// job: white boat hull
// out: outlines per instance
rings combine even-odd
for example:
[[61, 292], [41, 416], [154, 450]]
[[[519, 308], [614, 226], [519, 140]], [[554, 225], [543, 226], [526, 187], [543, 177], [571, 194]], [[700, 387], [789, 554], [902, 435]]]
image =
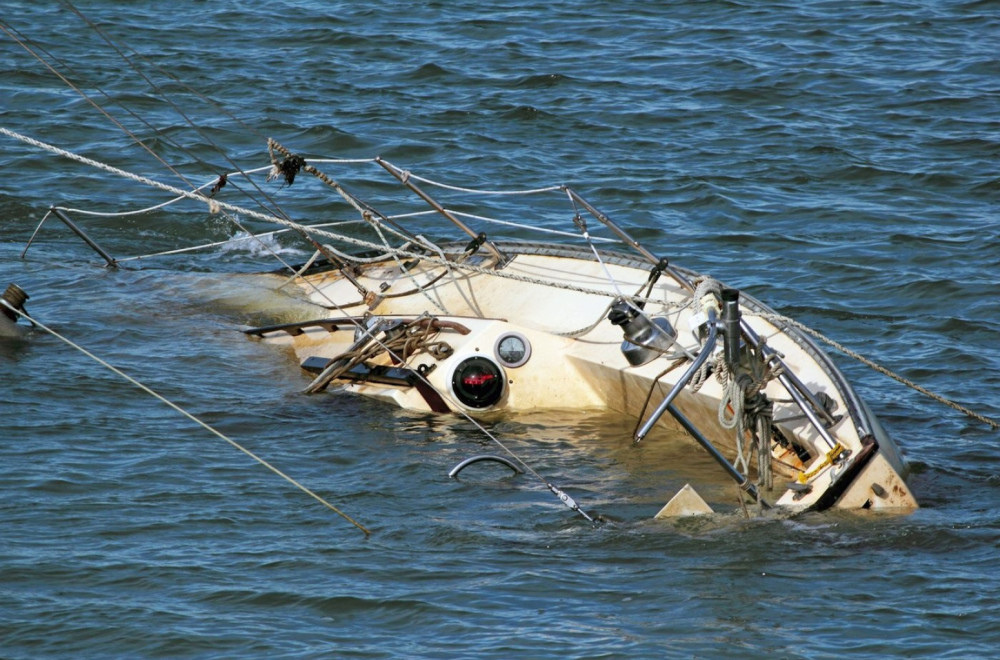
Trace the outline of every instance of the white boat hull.
[[[623, 331], [605, 318], [615, 297], [636, 295], [648, 281], [649, 269], [624, 257], [608, 257], [601, 263], [586, 254], [526, 246], [506, 246], [513, 258], [494, 274], [495, 258], [476, 255], [473, 272], [452, 270], [430, 260], [406, 264], [390, 259], [354, 269], [349, 279], [339, 269], [305, 275], [297, 281], [303, 295], [316, 305], [328, 307], [336, 323], [287, 325], [253, 330], [250, 334], [293, 348], [300, 362], [318, 372], [355, 347], [359, 334], [357, 321], [365, 317], [389, 323], [433, 318], [441, 327], [427, 336], [448, 346], [447, 356], [418, 352], [401, 361], [384, 352], [336, 380], [339, 388], [415, 410], [456, 411], [477, 415], [545, 409], [610, 409], [638, 419], [647, 417], [673, 387], [691, 360], [669, 361], [661, 358], [633, 367], [622, 353]], [[765, 318], [771, 311], [756, 301], [744, 298], [742, 312], [745, 322], [780, 355], [784, 363], [812, 393], [824, 393], [837, 420], [820, 430], [805, 416], [779, 380], [771, 380], [763, 391], [774, 404], [774, 428], [799, 451], [774, 443], [772, 451], [776, 505], [793, 509], [829, 508], [910, 510], [918, 506], [905, 481], [906, 468], [888, 437], [822, 352], [799, 334]], [[731, 455], [736, 450], [735, 431], [721, 427], [718, 417], [724, 387], [712, 377], [695, 392], [685, 387], [674, 403], [714, 446]], [[697, 310], [687, 289], [665, 277], [652, 290], [645, 311], [650, 317], [665, 318], [678, 332], [675, 348], [693, 355], [701, 349], [698, 338], [689, 329]], [[464, 402], [455, 371], [472, 358], [483, 358], [496, 366], [503, 381], [498, 398], [487, 405]], [[499, 340], [514, 337], [530, 345], [530, 354], [520, 365], [507, 361], [498, 351]], [[828, 460], [831, 439], [843, 449], [844, 455]], [[663, 415], [658, 424], [676, 424], [670, 415]], [[787, 481], [800, 481], [798, 488], [785, 490]]]

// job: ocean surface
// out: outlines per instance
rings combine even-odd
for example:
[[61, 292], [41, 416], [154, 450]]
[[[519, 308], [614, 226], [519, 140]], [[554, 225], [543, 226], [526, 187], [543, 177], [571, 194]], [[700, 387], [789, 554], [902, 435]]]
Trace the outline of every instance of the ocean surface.
[[[323, 496], [371, 530], [370, 537], [228, 444], [47, 332], [0, 342], [0, 658], [688, 658], [999, 657], [1000, 634], [1000, 433], [835, 351], [831, 353], [896, 441], [913, 470], [909, 483], [923, 507], [910, 516], [827, 514], [743, 520], [724, 476], [682, 438], [661, 438], [632, 446], [629, 421], [612, 414], [540, 414], [490, 420], [488, 429], [546, 478], [610, 521], [595, 528], [563, 506], [538, 480], [483, 464], [449, 480], [448, 471], [463, 458], [498, 449], [468, 420], [410, 413], [350, 396], [301, 394], [308, 381], [292, 356], [242, 336], [240, 328], [267, 320], [274, 304], [248, 274], [280, 265], [203, 204], [178, 204], [140, 216], [73, 216], [112, 256], [125, 257], [218, 241], [219, 247], [106, 269], [91, 249], [51, 217], [21, 254], [50, 204], [112, 213], [158, 204], [171, 195], [0, 135], [0, 289], [14, 282], [31, 295], [27, 308], [38, 320], [171, 400]], [[466, 187], [518, 189], [568, 183], [656, 253], [734, 285], [892, 371], [984, 415], [1000, 418], [1000, 2], [980, 1], [425, 2], [47, 2], [2, 0], [0, 9], [0, 126], [125, 170], [184, 188], [183, 181], [135, 143], [129, 131], [196, 186], [234, 169], [267, 166], [267, 136], [310, 158], [385, 158], [420, 175]], [[267, 187], [290, 216], [305, 223], [343, 219], [331, 190], [298, 182]], [[650, 518], [688, 480], [726, 513], [712, 520], [666, 524]], [[518, 219], [573, 232], [568, 211], [534, 215], [529, 199]], [[390, 211], [410, 194], [383, 178], [370, 198]], [[271, 243], [285, 259], [303, 261], [311, 248], [284, 234]], [[259, 209], [235, 177], [218, 199]]]

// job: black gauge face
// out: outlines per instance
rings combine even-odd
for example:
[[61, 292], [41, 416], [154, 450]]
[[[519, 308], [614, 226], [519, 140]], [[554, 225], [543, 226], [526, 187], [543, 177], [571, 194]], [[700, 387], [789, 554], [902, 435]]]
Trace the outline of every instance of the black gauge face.
[[469, 407], [483, 409], [495, 405], [502, 398], [504, 387], [504, 376], [500, 367], [487, 358], [481, 357], [473, 357], [462, 361], [456, 368], [452, 377], [452, 386], [456, 396], [460, 402]]
[[511, 368], [519, 367], [526, 363], [530, 357], [531, 353], [531, 348], [527, 338], [518, 333], [507, 333], [499, 337], [495, 345], [495, 353], [498, 360], [505, 366]]

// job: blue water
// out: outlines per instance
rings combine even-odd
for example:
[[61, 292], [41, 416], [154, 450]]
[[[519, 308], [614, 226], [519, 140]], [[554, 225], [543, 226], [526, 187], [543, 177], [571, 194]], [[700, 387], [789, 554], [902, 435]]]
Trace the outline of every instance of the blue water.
[[[627, 424], [614, 415], [534, 415], [491, 422], [491, 429], [540, 473], [615, 522], [593, 529], [561, 505], [538, 481], [487, 467], [451, 481], [446, 474], [460, 459], [495, 448], [467, 421], [406, 413], [367, 400], [300, 394], [306, 382], [291, 356], [244, 339], [237, 328], [267, 318], [266, 300], [246, 299], [243, 278], [261, 259], [240, 248], [144, 261], [141, 268], [113, 271], [64, 228], [49, 220], [23, 260], [20, 254], [49, 204], [113, 211], [165, 201], [159, 192], [0, 136], [0, 288], [14, 281], [32, 295], [27, 307], [38, 319], [146, 383], [320, 493], [373, 530], [370, 538], [228, 445], [48, 334], [0, 344], [0, 657], [574, 658], [749, 657], [994, 657], [1000, 647], [1000, 434], [839, 354], [836, 359], [896, 440], [914, 470], [910, 483], [923, 508], [908, 517], [813, 514], [793, 519], [662, 524], [649, 519], [685, 480], [734, 510], [731, 487], [681, 440], [630, 445]], [[995, 2], [503, 2], [361, 3], [80, 2], [80, 11], [132, 60], [130, 64], [66, 4], [6, 0], [0, 7], [0, 125], [124, 169], [178, 185], [180, 180], [16, 42], [15, 35], [186, 176], [199, 184], [233, 168], [265, 165], [268, 135], [308, 157], [384, 157], [423, 175], [467, 186], [509, 189], [568, 182], [654, 251], [740, 288], [919, 384], [993, 418], [1000, 416], [1000, 5]], [[77, 218], [116, 257], [229, 238], [237, 230], [194, 204], [131, 218]], [[327, 194], [299, 183], [276, 193], [283, 208], [300, 221], [335, 219]], [[401, 191], [386, 184], [373, 192], [387, 207]], [[294, 257], [309, 251], [285, 238], [279, 246]], [[567, 214], [539, 220], [571, 230]], [[251, 204], [230, 187], [224, 200]]]

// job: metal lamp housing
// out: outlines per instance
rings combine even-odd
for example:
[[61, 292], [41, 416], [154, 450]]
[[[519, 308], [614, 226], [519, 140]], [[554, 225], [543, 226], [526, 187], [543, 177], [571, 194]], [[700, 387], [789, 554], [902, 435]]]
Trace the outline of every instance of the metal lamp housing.
[[608, 318], [613, 324], [621, 327], [625, 338], [621, 346], [621, 351], [631, 366], [639, 366], [649, 363], [672, 347], [678, 334], [668, 320], [662, 317], [650, 318], [641, 309], [621, 299], [613, 305]]

